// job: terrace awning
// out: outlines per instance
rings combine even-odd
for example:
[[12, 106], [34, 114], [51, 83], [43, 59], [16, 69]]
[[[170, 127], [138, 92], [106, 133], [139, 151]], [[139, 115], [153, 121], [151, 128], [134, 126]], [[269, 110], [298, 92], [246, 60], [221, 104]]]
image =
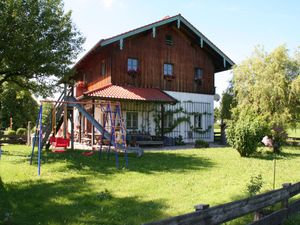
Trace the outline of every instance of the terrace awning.
[[106, 100], [129, 101], [139, 101], [150, 102], [165, 103], [169, 103], [173, 104], [177, 102], [177, 100], [161, 90], [157, 88], [143, 88], [127, 86], [110, 85], [103, 88], [97, 90], [86, 92], [84, 93], [84, 97], [86, 97], [96, 99]]

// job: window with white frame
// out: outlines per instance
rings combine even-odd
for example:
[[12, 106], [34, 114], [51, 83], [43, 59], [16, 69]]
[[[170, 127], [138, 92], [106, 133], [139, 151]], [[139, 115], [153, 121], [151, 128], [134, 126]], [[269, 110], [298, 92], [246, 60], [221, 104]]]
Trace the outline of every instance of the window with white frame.
[[172, 126], [173, 122], [173, 115], [171, 114], [167, 114], [166, 116], [165, 114], [164, 121], [164, 128], [170, 128]]
[[137, 71], [138, 69], [138, 59], [132, 58], [128, 58], [127, 69], [127, 71]]
[[126, 112], [126, 128], [128, 129], [132, 129], [137, 130], [138, 128], [138, 112]]
[[202, 129], [203, 128], [202, 125], [202, 115], [200, 114], [198, 115], [194, 115], [194, 127], [198, 129]]
[[163, 68], [164, 70], [164, 76], [173, 76], [173, 64], [167, 63], [165, 63]]
[[195, 68], [195, 72], [194, 77], [195, 80], [201, 80], [203, 76], [203, 69], [199, 68]]

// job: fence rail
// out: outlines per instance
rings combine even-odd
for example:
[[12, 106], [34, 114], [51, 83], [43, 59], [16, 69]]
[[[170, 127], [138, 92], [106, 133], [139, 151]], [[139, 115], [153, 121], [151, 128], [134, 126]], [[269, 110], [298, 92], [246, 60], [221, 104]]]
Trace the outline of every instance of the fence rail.
[[27, 136], [25, 135], [7, 135], [1, 134], [0, 137], [0, 143], [18, 144], [25, 144], [27, 140]]
[[300, 200], [289, 204], [289, 199], [294, 196], [300, 193], [300, 182], [293, 184], [283, 184], [283, 188], [275, 190], [269, 192], [244, 199], [220, 205], [209, 208], [209, 205], [203, 205], [203, 204], [195, 206], [196, 211], [186, 214], [173, 217], [156, 222], [144, 223], [144, 225], [211, 225], [215, 225], [219, 224], [241, 217], [245, 215], [253, 212], [257, 212], [266, 207], [271, 206], [279, 202], [282, 204], [282, 209], [276, 211], [271, 214], [261, 218], [257, 218], [259, 219], [249, 224], [252, 225], [258, 225], [262, 224], [277, 225], [281, 224], [287, 217], [299, 211], [300, 211]]

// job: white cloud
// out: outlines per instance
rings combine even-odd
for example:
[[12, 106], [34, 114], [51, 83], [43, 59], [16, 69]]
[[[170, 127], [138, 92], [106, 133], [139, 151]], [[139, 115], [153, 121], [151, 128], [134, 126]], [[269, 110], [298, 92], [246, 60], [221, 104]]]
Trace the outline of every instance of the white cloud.
[[111, 8], [114, 2], [114, 0], [102, 0], [102, 3], [105, 8]]

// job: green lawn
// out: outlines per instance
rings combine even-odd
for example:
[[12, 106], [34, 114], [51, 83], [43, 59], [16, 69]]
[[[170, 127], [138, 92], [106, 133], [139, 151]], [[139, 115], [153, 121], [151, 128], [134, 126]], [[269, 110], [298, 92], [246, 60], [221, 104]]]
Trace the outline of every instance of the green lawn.
[[298, 128], [292, 128], [287, 130], [289, 131], [287, 131], [289, 136], [292, 137], [299, 137], [300, 139], [300, 129], [298, 124]]
[[[146, 151], [142, 158], [136, 158], [134, 154], [129, 156], [129, 168], [116, 169], [114, 158], [98, 160], [97, 154], [91, 157], [84, 157], [78, 151], [61, 154], [44, 153], [41, 177], [37, 177], [37, 169], [36, 160], [31, 167], [28, 162], [30, 148], [19, 145], [13, 146], [3, 146], [4, 152], [0, 161], [0, 174], [2, 182], [0, 180], [0, 224], [5, 218], [9, 220], [7, 224], [76, 224], [135, 225], [193, 211], [193, 206], [202, 203], [214, 205], [239, 199], [246, 196], [246, 185], [249, 181], [251, 176], [261, 174], [264, 182], [263, 191], [272, 189], [273, 167], [272, 154], [263, 153], [251, 158], [240, 158], [237, 152], [229, 148], [215, 148], [188, 150], [166, 151]], [[276, 188], [280, 187], [283, 182], [300, 182], [300, 147], [286, 147], [277, 162], [277, 169]], [[124, 165], [124, 159], [121, 155], [119, 164]], [[233, 223], [238, 225], [246, 221], [240, 220]]]

